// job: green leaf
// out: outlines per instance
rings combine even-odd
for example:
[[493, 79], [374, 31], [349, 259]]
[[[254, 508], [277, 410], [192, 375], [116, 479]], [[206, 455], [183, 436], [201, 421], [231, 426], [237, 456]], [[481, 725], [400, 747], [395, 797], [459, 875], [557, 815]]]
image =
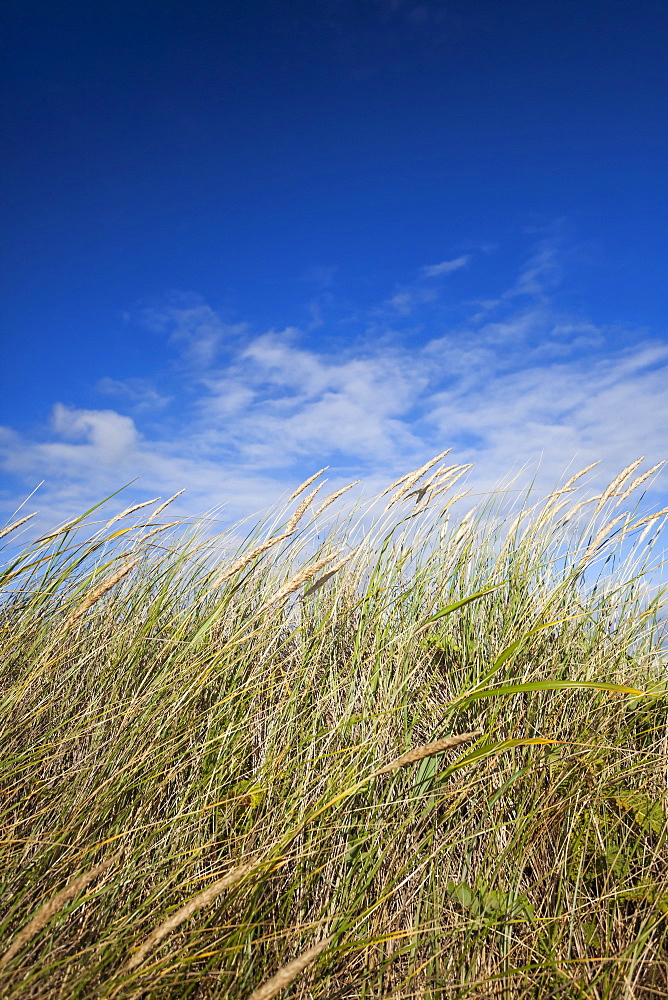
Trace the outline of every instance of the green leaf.
[[491, 697], [538, 691], [552, 691], [574, 689], [588, 689], [624, 693], [642, 697], [645, 692], [627, 686], [605, 682], [587, 681], [543, 681], [529, 682], [473, 691], [461, 696], [452, 703], [464, 708], [474, 701]]
[[545, 623], [532, 629], [525, 633], [502, 650], [502, 651], [494, 662], [492, 669], [492, 673], [499, 669], [522, 645], [526, 639], [554, 625], [560, 624], [569, 619], [565, 618]]
[[650, 830], [658, 836], [663, 832], [666, 822], [666, 816], [662, 804], [658, 801], [639, 791], [624, 789], [614, 795], [613, 799], [620, 808], [633, 814], [636, 823], [646, 831]]
[[447, 776], [467, 765], [476, 761], [519, 746], [544, 745], [556, 744], [562, 741], [544, 738], [527, 738], [525, 739], [510, 739], [481, 746], [460, 758], [447, 768], [442, 774], [442, 776]]
[[448, 606], [422, 622], [417, 631], [420, 631], [430, 624], [438, 620], [460, 608], [484, 596], [497, 590], [506, 584], [502, 583], [482, 591], [477, 592]]
[[490, 889], [475, 891], [465, 882], [459, 883], [449, 882], [447, 886], [448, 893], [465, 909], [470, 910], [472, 916], [496, 919], [503, 916], [524, 920], [533, 920], [535, 915], [533, 905], [523, 896], [515, 896], [510, 892], [498, 889]]
[[459, 883], [449, 882], [447, 885], [447, 892], [452, 896], [465, 908], [469, 908], [472, 904], [474, 900], [474, 894], [469, 885], [465, 882]]

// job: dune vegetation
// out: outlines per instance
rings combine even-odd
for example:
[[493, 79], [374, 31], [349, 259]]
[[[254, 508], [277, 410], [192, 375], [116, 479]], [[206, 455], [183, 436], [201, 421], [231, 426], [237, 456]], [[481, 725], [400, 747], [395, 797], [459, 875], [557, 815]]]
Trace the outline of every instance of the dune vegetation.
[[345, 491], [327, 495], [319, 473], [260, 519], [213, 537], [210, 526], [170, 521], [170, 507], [156, 501], [112, 515], [116, 498], [26, 545], [30, 522], [21, 517], [2, 532], [0, 851], [0, 996], [20, 1000], [222, 998], [344, 1000], [360, 998], [642, 1000], [668, 996], [667, 688], [660, 538], [667, 511], [653, 513], [636, 500], [656, 470], [634, 463], [596, 493], [591, 466], [539, 499], [532, 491], [475, 498], [461, 492], [467, 467], [447, 464], [443, 455], [393, 484], [381, 498], [347, 507]]

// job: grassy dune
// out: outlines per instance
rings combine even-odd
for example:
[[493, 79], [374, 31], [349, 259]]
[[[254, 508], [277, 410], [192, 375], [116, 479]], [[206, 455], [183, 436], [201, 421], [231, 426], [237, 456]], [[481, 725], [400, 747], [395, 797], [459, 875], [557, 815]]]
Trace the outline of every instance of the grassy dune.
[[24, 549], [12, 542], [30, 527], [5, 531], [1, 605], [0, 996], [14, 998], [156, 998], [417, 998], [521, 1000], [665, 997], [668, 993], [668, 845], [666, 841], [666, 690], [662, 595], [653, 584], [662, 522], [632, 507], [647, 477], [635, 463], [593, 499], [588, 470], [537, 503], [532, 496], [508, 513], [507, 500], [487, 501], [462, 518], [460, 468], [435, 463], [401, 480], [372, 507], [337, 516], [343, 502], [311, 482], [242, 538], [238, 529], [216, 539], [169, 522], [170, 507], [145, 505], [106, 522], [100, 508]]

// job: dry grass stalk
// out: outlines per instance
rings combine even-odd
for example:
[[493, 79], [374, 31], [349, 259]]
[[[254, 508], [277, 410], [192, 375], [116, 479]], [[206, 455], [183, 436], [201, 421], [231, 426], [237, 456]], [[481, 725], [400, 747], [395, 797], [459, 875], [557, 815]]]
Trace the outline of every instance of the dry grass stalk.
[[25, 516], [7, 527], [0, 531], [0, 538], [4, 537], [15, 530], [36, 515], [37, 511]]
[[593, 462], [578, 472], [566, 482], [559, 492], [562, 492], [571, 487], [584, 475], [601, 462], [598, 460]]
[[420, 500], [433, 484], [439, 486], [444, 478], [449, 478], [452, 473], [462, 467], [458, 465], [454, 465], [436, 470], [433, 475], [426, 480], [416, 489], [407, 494], [406, 498], [417, 496], [416, 503]]
[[636, 478], [618, 500], [616, 506], [618, 506], [645, 481], [665, 464], [665, 460], [658, 463], [647, 471]]
[[304, 593], [304, 597], [308, 596], [314, 593], [319, 589], [341, 569], [359, 550], [359, 546], [349, 553], [331, 567], [327, 573], [320, 578]]
[[181, 522], [175, 521], [157, 527], [153, 529], [140, 539], [140, 542], [143, 543], [153, 536], [160, 532], [164, 531], [170, 528], [175, 526]]
[[251, 863], [233, 868], [227, 875], [213, 883], [194, 897], [165, 921], [155, 928], [121, 970], [121, 974], [127, 974], [139, 966], [145, 959], [151, 950], [182, 924], [198, 911], [212, 902], [227, 888], [233, 885], [252, 870], [255, 864]]
[[327, 480], [317, 486], [298, 506], [286, 525], [285, 534], [287, 535], [292, 534], [299, 522], [317, 494]]
[[599, 494], [582, 501], [581, 501], [572, 508], [567, 513], [558, 523], [560, 525], [564, 525], [570, 520], [582, 509], [586, 506], [601, 499], [602, 494]]
[[335, 559], [341, 554], [341, 549], [331, 554], [322, 558], [311, 566], [299, 572], [284, 585], [267, 601], [263, 604], [258, 613], [262, 613], [275, 604], [281, 601], [299, 589], [323, 568]]
[[328, 466], [321, 469], [302, 483], [290, 496], [286, 502], [289, 503], [296, 498], [305, 490], [321, 475], [329, 468]]
[[260, 555], [269, 549], [283, 541], [288, 537], [288, 533], [283, 533], [264, 542], [252, 550], [241, 557], [224, 571], [214, 582], [212, 586], [217, 587], [229, 579]]
[[40, 544], [50, 540], [70, 530], [81, 518], [76, 517], [68, 521], [61, 527], [39, 538], [35, 544]]
[[322, 940], [284, 966], [274, 975], [252, 993], [247, 1000], [269, 1000], [286, 987], [310, 965], [311, 965], [333, 940], [329, 937]]
[[354, 486], [358, 484], [361, 480], [357, 480], [338, 490], [325, 499], [318, 509], [314, 513], [313, 518], [316, 519], [324, 510], [338, 499], [342, 495]]
[[99, 599], [119, 582], [134, 568], [138, 565], [139, 560], [135, 559], [127, 563], [105, 580], [91, 590], [81, 604], [70, 614], [65, 623], [65, 627], [68, 627], [81, 618]]
[[[473, 515], [473, 510], [470, 510], [462, 519], [458, 528], [450, 541], [450, 545], [454, 548], [466, 537], [466, 535], [471, 533], [474, 527], [469, 523]], [[453, 505], [456, 500], [463, 498], [465, 494], [460, 497], [455, 497], [448, 503], [448, 507]]]
[[580, 565], [592, 557], [602, 542], [607, 538], [609, 534], [617, 524], [627, 516], [626, 511], [610, 521], [599, 530], [594, 538], [587, 548], [582, 558]]
[[106, 529], [118, 521], [140, 509], [141, 509], [156, 502], [161, 497], [157, 497], [152, 499], [129, 507], [122, 512], [116, 515], [105, 524]]
[[185, 488], [179, 491], [158, 507], [151, 515], [148, 519], [147, 523], [149, 523], [155, 519], [165, 508], [186, 491]]
[[507, 534], [508, 538], [512, 538], [519, 528], [521, 522], [527, 518], [540, 504], [536, 504], [531, 507], [521, 510], [515, 518], [510, 524]]
[[629, 530], [632, 530], [648, 523], [663, 516], [668, 515], [668, 507], [661, 510], [642, 519], [638, 521], [631, 525]]
[[74, 879], [39, 908], [33, 917], [22, 929], [0, 959], [0, 971], [4, 970], [14, 957], [37, 935], [53, 916], [57, 913], [90, 882], [120, 858], [122, 852], [118, 852], [95, 867]]
[[404, 477], [403, 484], [399, 487], [391, 498], [387, 505], [386, 510], [403, 498], [419, 480], [425, 473], [445, 457], [453, 449], [449, 448], [426, 463], [421, 467], [408, 475], [408, 477]]
[[611, 482], [601, 495], [599, 503], [596, 508], [595, 515], [600, 512], [607, 500], [614, 496], [627, 479], [638, 467], [644, 460], [645, 456], [641, 456], [620, 472]]
[[478, 730], [448, 738], [416, 748], [400, 756], [382, 768], [375, 772], [374, 776], [378, 776], [395, 770], [405, 765], [417, 762], [423, 759], [477, 738], [482, 735], [483, 730]]
[[[290, 537], [306, 510], [321, 487], [319, 485], [298, 507], [290, 519], [283, 533], [262, 543], [254, 549], [242, 556], [222, 573], [213, 583], [213, 587], [220, 586], [264, 552]], [[312, 477], [310, 482], [317, 477]]]

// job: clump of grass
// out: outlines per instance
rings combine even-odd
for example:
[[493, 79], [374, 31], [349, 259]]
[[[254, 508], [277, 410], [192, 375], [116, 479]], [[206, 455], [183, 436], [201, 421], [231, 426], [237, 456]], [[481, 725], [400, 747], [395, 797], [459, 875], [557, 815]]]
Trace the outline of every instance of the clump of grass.
[[157, 498], [103, 518], [91, 510], [19, 550], [10, 524], [0, 573], [1, 711], [0, 820], [0, 995], [17, 1000], [142, 1000], [315, 998], [495, 998], [651, 998], [668, 994], [665, 625], [658, 544], [666, 513], [619, 509], [658, 467], [641, 472], [639, 459], [592, 496], [588, 466], [544, 498], [509, 509], [502, 496], [466, 510], [454, 488], [469, 467], [441, 465], [446, 452], [389, 486], [392, 497], [337, 515], [346, 486], [313, 509], [321, 469], [239, 541], [238, 528], [217, 539], [161, 518]]

